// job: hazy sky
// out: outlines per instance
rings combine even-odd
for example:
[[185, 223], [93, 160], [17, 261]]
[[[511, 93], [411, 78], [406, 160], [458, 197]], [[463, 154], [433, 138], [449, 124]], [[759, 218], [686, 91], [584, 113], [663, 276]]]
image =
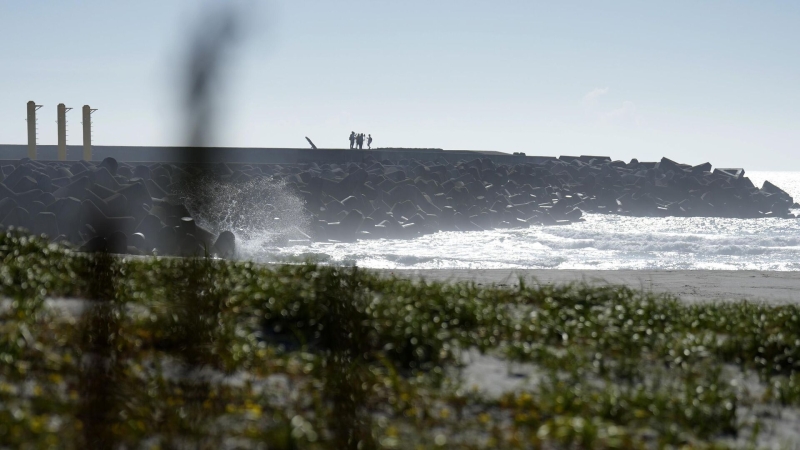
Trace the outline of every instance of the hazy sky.
[[[372, 133], [376, 146], [523, 151], [530, 155], [601, 154], [620, 159], [654, 160], [664, 156], [690, 163], [709, 161], [716, 166], [743, 166], [749, 169], [800, 169], [800, 1], [562, 1], [372, 0], [289, 0], [250, 3], [246, 37], [232, 55], [222, 88], [217, 146], [306, 147], [305, 135], [321, 147], [346, 147], [349, 131]], [[81, 145], [79, 108], [86, 103], [99, 110], [94, 117], [94, 143], [101, 145], [181, 145], [180, 84], [187, 44], [203, 10], [220, 2], [148, 0], [130, 1], [0, 0], [0, 143], [26, 143], [25, 103], [30, 99], [44, 105], [39, 117], [40, 144], [56, 143], [56, 103], [76, 108], [69, 113], [70, 145]]]

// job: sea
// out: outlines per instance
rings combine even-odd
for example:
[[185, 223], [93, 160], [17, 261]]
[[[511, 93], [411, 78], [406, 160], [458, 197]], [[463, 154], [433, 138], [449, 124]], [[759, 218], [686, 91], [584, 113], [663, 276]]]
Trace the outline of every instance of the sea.
[[[800, 219], [667, 218], [645, 218], [595, 214], [585, 214], [585, 221], [565, 226], [535, 227], [524, 229], [471, 232], [440, 232], [409, 240], [389, 239], [360, 241], [352, 243], [316, 243], [294, 239], [275, 246], [273, 233], [268, 227], [258, 230], [237, 230], [239, 258], [265, 263], [311, 261], [326, 264], [353, 265], [369, 268], [399, 269], [575, 269], [615, 270], [620, 269], [647, 270], [744, 270], [789, 271], [800, 270]], [[800, 201], [800, 172], [750, 172], [746, 174], [758, 187], [767, 179]]]

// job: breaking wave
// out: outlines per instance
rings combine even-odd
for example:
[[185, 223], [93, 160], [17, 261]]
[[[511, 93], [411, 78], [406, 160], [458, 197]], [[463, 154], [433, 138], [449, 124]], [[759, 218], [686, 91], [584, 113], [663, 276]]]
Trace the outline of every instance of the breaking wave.
[[304, 201], [290, 190], [283, 181], [266, 178], [255, 178], [245, 182], [232, 182], [215, 178], [206, 178], [183, 187], [180, 194], [189, 210], [201, 225], [207, 227], [216, 233], [226, 230], [232, 231], [237, 239], [237, 255], [243, 259], [260, 259], [269, 254], [269, 248], [284, 246], [293, 241], [302, 241], [309, 243], [308, 238], [309, 218], [304, 212]]
[[[441, 232], [409, 240], [378, 240], [349, 243], [314, 243], [297, 237], [297, 232], [308, 225], [302, 214], [302, 201], [279, 183], [261, 181], [239, 187], [219, 185], [209, 190], [217, 205], [198, 216], [210, 222], [217, 221], [234, 230], [240, 243], [242, 257], [262, 262], [292, 262], [310, 260], [326, 264], [342, 264], [391, 269], [488, 269], [496, 268], [583, 269], [655, 269], [672, 270], [705, 269], [800, 270], [800, 219], [663, 218], [641, 218], [612, 215], [587, 214], [584, 221], [566, 226], [539, 227], [517, 230], [493, 230], [481, 232]], [[800, 172], [749, 174], [758, 186], [766, 177], [800, 200]]]

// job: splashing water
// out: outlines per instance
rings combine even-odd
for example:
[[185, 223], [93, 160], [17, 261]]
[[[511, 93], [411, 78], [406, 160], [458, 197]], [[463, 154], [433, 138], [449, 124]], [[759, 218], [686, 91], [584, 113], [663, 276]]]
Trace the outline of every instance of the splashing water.
[[[327, 242], [297, 243], [283, 247], [253, 247], [247, 258], [259, 262], [295, 262], [309, 259], [328, 264], [358, 265], [362, 267], [394, 269], [506, 269], [510, 268], [599, 269], [684, 270], [703, 269], [800, 271], [800, 219], [748, 219], [677, 217], [657, 218], [586, 214], [584, 222], [563, 226], [507, 230], [501, 229], [476, 232], [440, 232], [408, 240], [394, 239], [367, 240], [350, 243]], [[751, 180], [760, 186], [767, 178], [800, 201], [800, 172], [758, 172], [750, 174]]]
[[[269, 250], [287, 245], [291, 242], [301, 242], [308, 243], [309, 217], [305, 213], [304, 200], [292, 192], [283, 181], [260, 177], [244, 182], [234, 182], [208, 177], [186, 185], [181, 191], [181, 195], [187, 207], [199, 224], [217, 233], [227, 230], [232, 231], [236, 237], [238, 257], [242, 259], [253, 259], [257, 255]], [[197, 189], [197, 183], [202, 183], [203, 189]]]
[[[485, 268], [630, 269], [713, 269], [800, 270], [800, 219], [644, 218], [610, 215], [586, 214], [586, 221], [563, 227], [536, 227], [520, 230], [490, 230], [479, 232], [441, 232], [408, 240], [392, 239], [360, 241], [352, 243], [310, 242], [304, 234], [310, 228], [302, 200], [281, 182], [266, 178], [260, 178], [244, 183], [206, 181], [207, 190], [187, 189], [187, 205], [200, 224], [217, 231], [230, 230], [236, 235], [239, 259], [268, 263], [310, 260], [330, 264], [356, 264], [364, 267], [426, 269]], [[760, 186], [768, 178], [800, 200], [800, 172], [757, 173], [750, 174], [751, 179]]]

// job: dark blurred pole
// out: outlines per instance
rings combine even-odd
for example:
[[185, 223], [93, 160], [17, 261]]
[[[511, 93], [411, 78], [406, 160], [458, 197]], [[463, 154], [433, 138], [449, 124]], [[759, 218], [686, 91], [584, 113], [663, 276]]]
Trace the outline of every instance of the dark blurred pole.
[[191, 41], [186, 65], [184, 103], [187, 131], [187, 145], [182, 156], [182, 162], [200, 164], [210, 162], [210, 151], [207, 146], [213, 142], [212, 138], [215, 130], [215, 115], [218, 107], [217, 96], [221, 81], [221, 74], [228, 59], [228, 52], [235, 44], [240, 34], [240, 26], [242, 11], [232, 6], [226, 5], [209, 12], [207, 17], [199, 24]]
[[[102, 243], [93, 250], [85, 277], [87, 288], [86, 297], [95, 302], [82, 323], [82, 347], [86, 357], [79, 374], [80, 408], [79, 417], [83, 427], [83, 447], [94, 449], [110, 449], [118, 447], [114, 429], [119, 419], [118, 410], [122, 393], [117, 382], [117, 375], [122, 358], [116, 345], [120, 324], [116, 318], [114, 259], [108, 252], [113, 230], [105, 228], [103, 223], [93, 223], [92, 227]], [[214, 129], [215, 92], [219, 84], [226, 50], [234, 43], [237, 34], [239, 11], [227, 5], [209, 12], [206, 18], [197, 28], [190, 45], [183, 84], [186, 90], [184, 104], [188, 133], [187, 144], [178, 163], [199, 165], [209, 161], [210, 154], [207, 148]], [[176, 306], [182, 311], [185, 323], [197, 324], [203, 310], [198, 301], [198, 292], [182, 292]], [[191, 347], [191, 342], [185, 342], [184, 348]], [[201, 285], [187, 288], [199, 290]]]
[[[184, 103], [187, 137], [187, 144], [184, 148], [178, 162], [184, 166], [180, 182], [184, 187], [189, 186], [195, 195], [205, 199], [204, 191], [209, 187], [203, 181], [208, 164], [212, 161], [211, 145], [216, 127], [216, 112], [219, 106], [218, 95], [227, 63], [229, 52], [236, 43], [239, 34], [241, 17], [245, 13], [228, 2], [208, 10], [205, 17], [197, 24], [189, 45], [184, 74]], [[186, 273], [187, 283], [177, 282], [178, 289], [170, 300], [179, 321], [176, 331], [186, 370], [190, 371], [207, 364], [213, 359], [211, 348], [216, 338], [215, 318], [220, 306], [219, 298], [213, 294], [214, 265], [207, 256], [210, 249], [206, 249], [205, 259], [197, 258], [184, 263], [181, 271]], [[209, 386], [201, 383], [192, 388], [190, 400], [198, 411], [210, 394]]]
[[[185, 94], [184, 103], [187, 131], [187, 145], [182, 152], [180, 163], [187, 167], [179, 183], [190, 187], [198, 197], [205, 198], [202, 192], [197, 192], [208, 188], [202, 180], [207, 164], [211, 162], [211, 152], [209, 148], [215, 128], [215, 112], [218, 106], [217, 97], [225, 64], [228, 60], [227, 55], [239, 35], [240, 19], [245, 12], [227, 3], [209, 11], [197, 26], [191, 39], [185, 67]], [[214, 334], [208, 329], [203, 329], [205, 321], [201, 320], [207, 309], [201, 303], [207, 300], [201, 294], [202, 284], [195, 283], [184, 288], [195, 292], [178, 292], [174, 303], [183, 322], [181, 326], [185, 327], [191, 324], [193, 332], [204, 336]], [[190, 362], [198, 359], [197, 353], [202, 352], [187, 334], [185, 355]], [[211, 264], [202, 266], [197, 265], [198, 270], [211, 270]]]

